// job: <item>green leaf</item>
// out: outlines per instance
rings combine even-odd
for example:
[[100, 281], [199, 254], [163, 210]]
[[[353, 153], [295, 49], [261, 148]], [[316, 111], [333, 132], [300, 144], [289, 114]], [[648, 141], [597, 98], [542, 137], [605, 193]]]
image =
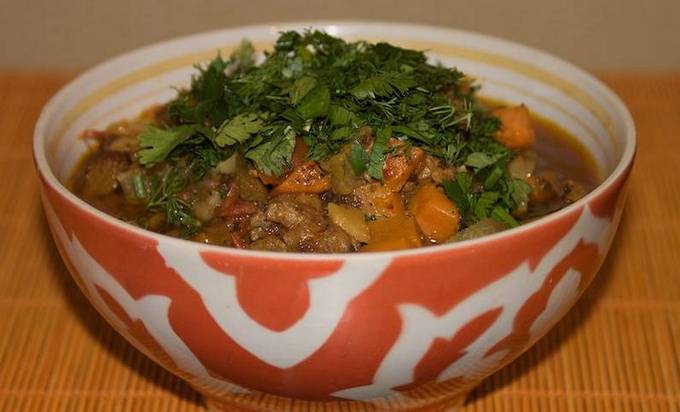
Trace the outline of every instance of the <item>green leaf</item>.
[[324, 84], [318, 84], [302, 98], [297, 108], [298, 112], [303, 119], [312, 119], [318, 117], [325, 116], [328, 112], [330, 104], [330, 89]]
[[230, 55], [230, 68], [235, 68], [236, 70], [240, 70], [254, 66], [255, 60], [254, 56], [255, 54], [255, 50], [251, 42], [246, 39], [243, 39], [240, 44]]
[[305, 76], [296, 80], [289, 90], [289, 94], [293, 105], [297, 105], [316, 85], [318, 81], [314, 78], [309, 76]]
[[393, 126], [393, 131], [398, 134], [403, 135], [415, 139], [424, 143], [431, 143], [432, 137], [426, 133], [424, 133], [412, 127], [403, 125]]
[[353, 114], [352, 112], [341, 106], [337, 105], [330, 105], [328, 114], [329, 118], [332, 125], [336, 126], [349, 124]]
[[532, 190], [531, 186], [523, 180], [519, 179], [512, 179], [509, 183], [510, 190], [510, 195], [512, 199], [516, 206], [522, 205], [528, 201], [528, 197]]
[[484, 186], [485, 190], [493, 190], [496, 184], [503, 175], [503, 169], [497, 166], [492, 169], [492, 170], [484, 180]]
[[491, 217], [500, 222], [505, 224], [509, 227], [515, 227], [520, 225], [510, 214], [507, 210], [497, 205], [491, 212]]
[[464, 217], [470, 207], [469, 191], [471, 186], [471, 177], [465, 173], [457, 173], [454, 180], [452, 180], [443, 182], [443, 186], [446, 194], [456, 205], [460, 212]]
[[364, 150], [360, 144], [356, 142], [352, 144], [350, 153], [348, 157], [349, 162], [355, 175], [359, 176], [363, 174], [367, 169], [367, 164], [369, 160], [369, 155]]
[[214, 139], [216, 144], [221, 147], [227, 146], [231, 146], [235, 144], [244, 142], [261, 130], [263, 123], [257, 114], [253, 113], [247, 113], [245, 114], [241, 114], [223, 122], [217, 131]]
[[491, 155], [481, 152], [475, 152], [468, 155], [464, 165], [472, 167], [476, 169], [480, 169], [496, 163], [504, 154]]
[[345, 140], [353, 135], [355, 130], [353, 127], [341, 127], [332, 131], [330, 136], [332, 140]]
[[140, 164], [149, 166], [164, 160], [174, 149], [192, 136], [196, 132], [197, 128], [191, 125], [185, 125], [170, 129], [161, 129], [152, 125], [148, 125], [145, 131], [138, 135], [138, 140], [142, 149], [139, 152], [139, 160]]
[[387, 74], [376, 75], [369, 77], [362, 81], [350, 90], [350, 93], [358, 99], [375, 99], [376, 96], [385, 97], [397, 92], [402, 93], [417, 84], [413, 78], [404, 73], [385, 73]]
[[368, 163], [368, 173], [373, 179], [382, 180], [383, 176], [383, 167], [385, 159], [385, 152], [387, 148], [389, 139], [392, 137], [392, 128], [388, 126], [377, 131], [375, 139], [371, 151]]
[[294, 149], [296, 133], [290, 126], [288, 126], [270, 136], [262, 143], [250, 149], [245, 153], [245, 157], [253, 161], [258, 169], [266, 174], [279, 176], [290, 167], [292, 155]]
[[140, 199], [145, 199], [148, 195], [144, 177], [140, 173], [133, 175], [132, 180], [133, 191], [134, 191], [136, 197]]
[[473, 212], [476, 217], [481, 220], [488, 217], [491, 210], [494, 205], [497, 201], [499, 197], [498, 192], [483, 192], [479, 197], [475, 203]]

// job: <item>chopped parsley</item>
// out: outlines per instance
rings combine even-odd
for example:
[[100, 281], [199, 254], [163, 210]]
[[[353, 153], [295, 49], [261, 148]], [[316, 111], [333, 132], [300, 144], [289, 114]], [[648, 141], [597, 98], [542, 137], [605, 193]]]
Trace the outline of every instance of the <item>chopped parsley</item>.
[[[218, 56], [204, 67], [199, 67], [190, 89], [180, 91], [178, 97], [167, 107], [171, 122], [166, 128], [150, 127], [139, 135], [141, 164], [151, 166], [168, 159], [186, 158], [184, 164], [199, 164], [198, 175], [207, 171], [210, 166], [236, 152], [253, 163], [254, 167], [268, 175], [282, 175], [290, 169], [296, 137], [301, 137], [309, 147], [307, 159], [321, 161], [333, 155], [346, 145], [351, 145], [349, 162], [353, 171], [380, 180], [390, 138], [395, 137], [412, 146], [416, 146], [456, 167], [464, 165], [469, 172], [458, 173], [453, 181], [444, 182], [445, 192], [458, 205], [466, 225], [490, 216], [511, 226], [518, 224], [508, 212], [525, 201], [528, 191], [525, 183], [509, 178], [505, 167], [514, 154], [493, 139], [500, 122], [474, 100], [475, 86], [458, 70], [429, 62], [422, 51], [404, 49], [386, 43], [348, 42], [319, 31], [301, 32], [283, 32], [261, 63], [255, 66], [255, 49], [246, 41], [227, 59]], [[167, 207], [168, 218], [185, 226], [184, 206], [176, 202]], [[373, 130], [372, 143], [366, 152], [360, 139], [364, 130]], [[158, 209], [166, 199], [176, 199], [162, 190], [152, 203]]]

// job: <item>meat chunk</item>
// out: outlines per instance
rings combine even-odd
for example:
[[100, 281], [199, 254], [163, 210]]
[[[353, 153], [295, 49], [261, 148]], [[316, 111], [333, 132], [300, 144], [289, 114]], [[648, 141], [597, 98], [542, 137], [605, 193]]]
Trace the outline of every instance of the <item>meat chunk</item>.
[[249, 234], [251, 241], [256, 241], [262, 238], [279, 233], [280, 229], [280, 225], [274, 222], [267, 220], [266, 216], [264, 212], [258, 212], [252, 216], [250, 222], [250, 227], [251, 229]]
[[265, 213], [267, 220], [279, 223], [289, 229], [301, 224], [312, 227], [320, 227], [322, 230], [326, 225], [325, 220], [321, 212], [312, 206], [300, 202], [296, 200], [295, 196], [287, 195], [282, 195], [272, 200], [267, 207]]
[[272, 251], [276, 251], [283, 252], [287, 250], [286, 245], [279, 237], [271, 235], [257, 240], [251, 243], [249, 247], [251, 249], [257, 250]]
[[321, 253], [348, 253], [356, 250], [356, 246], [352, 239], [348, 234], [338, 227], [334, 225], [331, 225], [324, 231], [317, 234], [313, 237], [311, 242], [303, 243], [303, 250]]
[[426, 155], [424, 161], [423, 161], [418, 173], [418, 180], [423, 180], [432, 179], [435, 183], [440, 184], [446, 180], [451, 180], [454, 176], [455, 172], [453, 168], [448, 166], [444, 165], [443, 161], [431, 155]]
[[310, 199], [306, 198], [299, 199], [294, 195], [281, 195], [271, 201], [265, 211], [265, 216], [268, 221], [277, 223], [285, 227], [281, 237], [289, 250], [297, 251], [302, 249], [304, 243], [308, 243], [314, 238], [316, 234], [324, 230], [328, 224], [322, 210], [316, 208], [314, 203], [310, 203]]
[[82, 191], [85, 197], [95, 197], [108, 195], [112, 193], [119, 187], [119, 183], [117, 179], [118, 174], [127, 168], [129, 163], [127, 156], [116, 152], [100, 151], [91, 157], [86, 167], [82, 180]]

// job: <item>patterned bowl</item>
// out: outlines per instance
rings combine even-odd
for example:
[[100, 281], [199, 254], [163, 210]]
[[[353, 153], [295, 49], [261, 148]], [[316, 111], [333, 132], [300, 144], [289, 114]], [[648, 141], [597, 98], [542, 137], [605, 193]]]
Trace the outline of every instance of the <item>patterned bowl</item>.
[[[57, 247], [79, 287], [106, 320], [134, 346], [203, 393], [211, 409], [255, 411], [453, 410], [462, 403], [468, 390], [526, 350], [564, 315], [591, 281], [607, 253], [622, 213], [625, 183], [632, 166], [636, 144], [633, 120], [621, 101], [597, 79], [566, 62], [527, 47], [478, 34], [422, 26], [368, 22], [319, 22], [257, 26], [198, 34], [139, 49], [99, 65], [64, 87], [45, 107], [35, 129], [34, 155], [41, 182], [44, 207]], [[431, 57], [475, 75], [483, 85], [482, 96], [528, 104], [534, 112], [550, 119], [580, 139], [593, 155], [605, 179], [591, 194], [562, 210], [524, 226], [476, 240], [407, 251], [343, 255], [311, 255], [237, 250], [194, 243], [145, 231], [112, 218], [82, 202], [63, 185], [87, 147], [78, 134], [86, 128], [103, 127], [115, 120], [135, 115], [147, 106], [173, 98], [172, 86], [187, 84], [195, 62], [207, 61], [220, 49], [224, 56], [246, 36], [260, 49], [270, 46], [280, 30], [313, 27], [349, 39], [384, 40], [407, 47], [428, 50]]]

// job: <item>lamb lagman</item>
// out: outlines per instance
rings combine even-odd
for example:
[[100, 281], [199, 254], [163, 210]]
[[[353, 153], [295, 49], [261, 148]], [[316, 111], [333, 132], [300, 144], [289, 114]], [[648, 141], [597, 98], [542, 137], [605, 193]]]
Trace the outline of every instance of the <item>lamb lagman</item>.
[[177, 97], [168, 104], [148, 109], [135, 120], [114, 123], [105, 130], [86, 130], [83, 137], [95, 143], [72, 177], [73, 192], [97, 208], [127, 222], [159, 233], [227, 247], [275, 251], [334, 253], [400, 250], [471, 239], [511, 228], [564, 207], [585, 195], [599, 181], [591, 158], [574, 139], [550, 124], [532, 117], [526, 105], [501, 106], [476, 99], [478, 84], [458, 70], [428, 62], [424, 52], [400, 48], [386, 43], [348, 42], [318, 31], [284, 32], [258, 65], [253, 47], [246, 41], [227, 59], [218, 56], [207, 65], [198, 67], [189, 89], [179, 91]]

